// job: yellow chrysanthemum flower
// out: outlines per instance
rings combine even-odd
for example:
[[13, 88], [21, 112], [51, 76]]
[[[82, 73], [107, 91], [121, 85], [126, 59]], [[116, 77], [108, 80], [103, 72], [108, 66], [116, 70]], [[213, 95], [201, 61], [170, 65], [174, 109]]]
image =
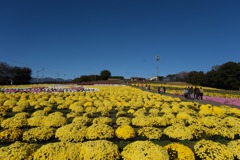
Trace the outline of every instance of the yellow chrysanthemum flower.
[[167, 152], [164, 148], [153, 143], [149, 141], [136, 141], [129, 144], [125, 147], [124, 147], [122, 152], [121, 153], [123, 159], [126, 160], [148, 160], [152, 159], [157, 160], [169, 160], [169, 157]]
[[126, 139], [124, 140], [128, 139], [136, 137], [135, 136], [135, 132], [133, 128], [129, 125], [125, 125], [125, 124], [123, 125], [118, 127], [115, 132], [117, 137], [121, 139]]
[[182, 144], [178, 143], [171, 143], [163, 147], [168, 151], [168, 155], [170, 156], [170, 159], [187, 160], [195, 160], [194, 152], [188, 147]]

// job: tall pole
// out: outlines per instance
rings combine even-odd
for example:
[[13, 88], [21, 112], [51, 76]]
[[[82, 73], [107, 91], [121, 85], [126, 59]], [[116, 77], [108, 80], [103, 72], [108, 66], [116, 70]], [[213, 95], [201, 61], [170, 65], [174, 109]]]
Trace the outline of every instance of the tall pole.
[[158, 56], [156, 56], [157, 68], [157, 82], [159, 80], [158, 75], [158, 63], [160, 59], [160, 57]]

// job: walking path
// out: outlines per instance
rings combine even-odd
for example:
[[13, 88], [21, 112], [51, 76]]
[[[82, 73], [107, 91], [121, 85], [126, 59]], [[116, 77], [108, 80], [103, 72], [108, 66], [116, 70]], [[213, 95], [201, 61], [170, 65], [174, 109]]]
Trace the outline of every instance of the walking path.
[[[213, 101], [205, 100], [203, 95], [203, 100], [199, 100], [195, 99], [194, 100], [188, 99], [184, 99], [186, 98], [181, 95], [173, 94], [165, 93], [161, 92], [160, 94], [161, 94], [173, 97], [179, 98], [183, 101], [196, 102], [200, 103], [201, 104], [210, 104], [215, 106], [219, 106], [224, 105], [240, 109], [240, 106], [231, 105], [229, 104], [225, 104]], [[138, 87], [136, 87], [143, 90], [148, 91], [146, 88]], [[157, 91], [155, 90], [150, 90], [150, 92], [157, 93]]]
[[219, 106], [224, 105], [236, 108], [239, 108], [240, 110], [240, 106], [236, 106], [234, 105], [221, 103], [213, 101], [205, 100], [203, 95], [203, 100], [199, 100], [195, 99], [193, 100], [189, 99], [185, 99], [184, 97], [180, 95], [171, 94], [163, 93], [165, 94], [173, 97], [177, 97], [181, 99], [182, 101], [186, 101], [197, 102], [201, 104], [210, 104], [215, 106]]

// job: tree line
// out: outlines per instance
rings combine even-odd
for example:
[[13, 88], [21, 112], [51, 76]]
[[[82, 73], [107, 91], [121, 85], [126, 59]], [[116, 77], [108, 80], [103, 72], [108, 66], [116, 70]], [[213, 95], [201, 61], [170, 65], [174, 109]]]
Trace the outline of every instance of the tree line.
[[108, 70], [102, 70], [100, 73], [100, 75], [83, 75], [79, 77], [74, 79], [73, 82], [76, 83], [85, 82], [89, 82], [101, 80], [106, 80], [111, 76], [111, 72]]
[[177, 81], [180, 81], [189, 83], [195, 85], [199, 85], [203, 86], [216, 88], [223, 89], [239, 90], [240, 88], [240, 63], [232, 62], [228, 62], [221, 65], [213, 66], [211, 70], [205, 73], [201, 71], [181, 72], [175, 75], [167, 75], [171, 78], [175, 77], [173, 78]]
[[[189, 83], [195, 85], [199, 85], [209, 87], [224, 89], [239, 90], [240, 88], [240, 63], [232, 62], [228, 62], [221, 65], [213, 66], [211, 70], [205, 73], [201, 71], [181, 72], [177, 74], [170, 74], [165, 77], [169, 79], [169, 81], [180, 81]], [[26, 67], [11, 66], [4, 62], [0, 62], [0, 85], [11, 84], [26, 84], [30, 83], [32, 71], [30, 68]], [[102, 80], [108, 80], [111, 76], [111, 72], [108, 70], [102, 70], [99, 75], [83, 75], [77, 78], [72, 81], [73, 83], [86, 82]], [[125, 78], [121, 76], [117, 77], [121, 79]]]
[[[26, 67], [24, 67], [12, 66], [4, 62], [0, 62], [0, 85], [20, 84], [29, 84], [32, 77], [31, 78], [32, 71], [30, 68]], [[83, 75], [71, 81], [74, 83], [86, 82], [102, 80], [107, 80], [110, 76], [111, 78], [111, 72], [108, 70], [102, 70], [100, 73], [100, 75]], [[121, 78], [123, 79], [123, 77], [120, 77]], [[118, 78], [120, 78], [119, 77], [115, 77]]]
[[30, 68], [26, 67], [11, 66], [4, 62], [0, 62], [0, 83], [1, 85], [10, 84], [28, 84], [31, 79], [31, 75], [32, 71]]

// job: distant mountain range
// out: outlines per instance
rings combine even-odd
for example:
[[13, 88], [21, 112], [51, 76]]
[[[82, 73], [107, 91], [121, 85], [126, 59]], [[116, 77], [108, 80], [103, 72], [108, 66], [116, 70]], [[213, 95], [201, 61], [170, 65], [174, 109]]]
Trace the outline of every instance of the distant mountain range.
[[31, 78], [30, 83], [37, 83], [52, 82], [68, 82], [73, 80], [71, 79], [69, 79], [65, 80], [61, 78], [50, 78], [52, 77], [38, 78], [32, 77], [32, 80]]

